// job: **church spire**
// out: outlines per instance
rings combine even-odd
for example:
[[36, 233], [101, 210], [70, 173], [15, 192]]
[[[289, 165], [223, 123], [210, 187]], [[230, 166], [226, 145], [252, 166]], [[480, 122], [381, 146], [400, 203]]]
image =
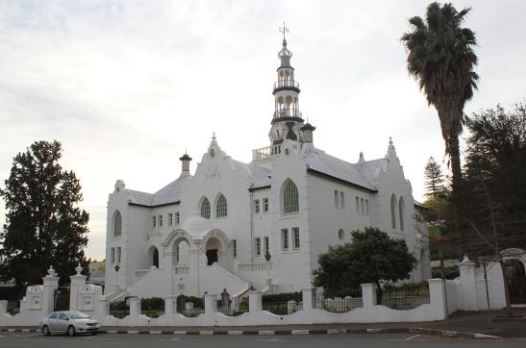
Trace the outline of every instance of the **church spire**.
[[282, 143], [285, 139], [298, 141], [300, 138], [300, 128], [304, 121], [301, 113], [299, 109], [299, 95], [300, 91], [298, 82], [294, 78], [294, 69], [291, 64], [292, 53], [287, 46], [286, 34], [290, 31], [283, 22], [283, 26], [278, 29], [283, 35], [282, 49], [277, 53], [280, 60], [280, 65], [277, 70], [278, 80], [274, 83], [273, 93], [275, 100], [275, 109], [272, 121], [272, 126], [269, 135], [270, 140], [273, 145]]

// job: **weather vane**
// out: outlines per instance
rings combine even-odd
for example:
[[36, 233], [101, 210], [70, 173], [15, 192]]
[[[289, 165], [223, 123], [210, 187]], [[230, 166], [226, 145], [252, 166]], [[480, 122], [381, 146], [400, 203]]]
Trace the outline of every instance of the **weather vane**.
[[286, 38], [286, 33], [290, 32], [289, 28], [287, 27], [286, 26], [285, 22], [283, 22], [283, 27], [280, 27], [279, 30], [283, 35], [284, 41]]

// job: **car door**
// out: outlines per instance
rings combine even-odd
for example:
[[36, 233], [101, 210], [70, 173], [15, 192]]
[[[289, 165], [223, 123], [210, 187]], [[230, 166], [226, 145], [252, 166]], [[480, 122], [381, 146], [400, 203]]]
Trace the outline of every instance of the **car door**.
[[61, 312], [60, 312], [58, 316], [57, 323], [57, 331], [64, 332], [66, 332], [69, 323], [69, 319], [67, 315], [65, 313]]
[[51, 332], [55, 332], [57, 330], [56, 323], [58, 315], [58, 313], [54, 312], [50, 314], [47, 319], [47, 323], [48, 327]]

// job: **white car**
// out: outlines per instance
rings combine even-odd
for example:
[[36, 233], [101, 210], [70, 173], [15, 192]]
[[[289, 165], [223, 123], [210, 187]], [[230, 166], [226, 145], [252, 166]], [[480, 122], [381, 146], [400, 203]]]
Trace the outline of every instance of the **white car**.
[[43, 335], [47, 336], [53, 333], [60, 333], [67, 334], [70, 336], [75, 336], [76, 334], [87, 333], [96, 334], [99, 330], [100, 327], [97, 321], [84, 313], [76, 311], [59, 311], [50, 313], [45, 319], [43, 319], [39, 325], [40, 330]]

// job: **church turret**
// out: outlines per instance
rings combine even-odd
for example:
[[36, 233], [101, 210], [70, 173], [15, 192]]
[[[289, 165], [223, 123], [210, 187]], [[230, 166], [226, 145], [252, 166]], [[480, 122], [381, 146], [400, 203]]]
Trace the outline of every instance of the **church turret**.
[[179, 158], [182, 163], [182, 169], [181, 176], [184, 175], [188, 175], [190, 172], [190, 163], [192, 159], [186, 152], [185, 153], [183, 156]]
[[317, 128], [308, 123], [306, 123], [306, 124], [300, 127], [300, 129], [302, 137], [302, 142], [305, 143], [313, 143], [313, 131]]
[[272, 121], [272, 125], [269, 136], [272, 145], [278, 144], [282, 143], [285, 139], [298, 141], [300, 138], [300, 128], [304, 121], [301, 113], [299, 109], [299, 95], [300, 91], [298, 82], [294, 79], [294, 69], [291, 64], [292, 53], [287, 46], [286, 33], [290, 30], [284, 25], [280, 30], [283, 34], [283, 39], [282, 48], [278, 54], [281, 63], [277, 70], [278, 80], [274, 83], [273, 93], [275, 100], [275, 109]]

